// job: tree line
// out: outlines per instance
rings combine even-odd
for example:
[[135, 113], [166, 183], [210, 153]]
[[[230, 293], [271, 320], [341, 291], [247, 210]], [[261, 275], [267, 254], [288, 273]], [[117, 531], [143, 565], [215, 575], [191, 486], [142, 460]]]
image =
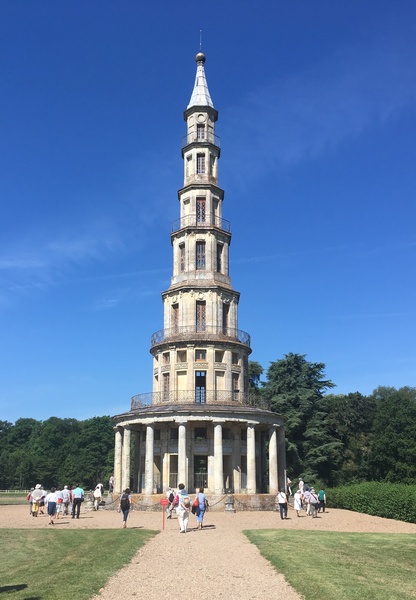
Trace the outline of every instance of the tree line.
[[282, 359], [271, 363], [266, 372], [266, 381], [262, 382], [263, 367], [256, 362], [249, 364], [250, 389], [267, 402], [272, 411], [282, 414], [285, 419], [288, 474], [294, 476], [300, 475], [306, 480], [331, 487], [366, 481], [379, 481], [409, 484], [414, 484], [416, 476], [416, 387], [377, 387], [369, 397], [357, 392], [342, 394], [326, 393], [336, 385], [325, 377], [325, 364], [308, 362], [305, 355], [289, 353]]
[[39, 421], [32, 418], [20, 418], [13, 424], [6, 421], [0, 421], [0, 489], [28, 489], [39, 482], [47, 489], [53, 486], [60, 486], [80, 483], [87, 489], [93, 488], [100, 480], [107, 486], [108, 480], [113, 471], [114, 449], [114, 437], [113, 422], [110, 416], [103, 416], [81, 421], [74, 419], [52, 417], [44, 421]]
[[[325, 377], [325, 364], [308, 362], [304, 355], [290, 353], [270, 364], [266, 372], [266, 381], [261, 380], [264, 370], [260, 364], [254, 361], [249, 362], [249, 377], [252, 394], [260, 406], [268, 405], [271, 410], [280, 414], [285, 418], [286, 435], [287, 469], [291, 477], [302, 476], [304, 480], [329, 487], [367, 481], [378, 481], [413, 484], [416, 478], [416, 388], [378, 387], [369, 397], [357, 392], [346, 394], [328, 393], [336, 385]], [[81, 483], [86, 489], [94, 487], [99, 480], [106, 485], [113, 470], [114, 452], [114, 438], [113, 421], [109, 415], [82, 421], [52, 417], [42, 422], [31, 418], [22, 418], [13, 423], [0, 420], [0, 489], [27, 489], [39, 482], [47, 487]]]

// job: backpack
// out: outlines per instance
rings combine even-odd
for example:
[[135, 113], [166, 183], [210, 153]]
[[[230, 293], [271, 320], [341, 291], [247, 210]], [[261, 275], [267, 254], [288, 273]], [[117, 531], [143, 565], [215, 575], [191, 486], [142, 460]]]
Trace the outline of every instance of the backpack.
[[124, 510], [128, 509], [130, 505], [129, 496], [128, 494], [124, 493], [123, 493], [121, 497], [120, 503], [120, 507], [123, 511]]
[[173, 492], [172, 491], [169, 495], [168, 499], [171, 504], [173, 502], [175, 497]]

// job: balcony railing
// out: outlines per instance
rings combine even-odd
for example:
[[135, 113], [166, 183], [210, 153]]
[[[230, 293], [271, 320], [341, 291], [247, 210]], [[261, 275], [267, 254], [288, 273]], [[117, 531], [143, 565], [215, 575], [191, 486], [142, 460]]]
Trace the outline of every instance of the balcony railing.
[[184, 404], [205, 405], [222, 405], [249, 406], [268, 410], [270, 408], [269, 401], [263, 398], [260, 394], [251, 392], [230, 391], [200, 390], [187, 391], [153, 392], [136, 395], [131, 398], [131, 410], [133, 411], [141, 408], [160, 405], [180, 405]]
[[197, 215], [188, 215], [174, 221], [171, 226], [171, 232], [173, 233], [187, 227], [200, 228], [215, 227], [224, 231], [229, 232], [231, 231], [231, 226], [230, 222], [222, 218], [212, 215], [213, 216], [206, 215], [205, 220], [197, 219]]
[[205, 131], [202, 133], [199, 131], [193, 132], [187, 135], [182, 138], [182, 149], [189, 145], [193, 143], [209, 143], [214, 145], [220, 148], [220, 137], [210, 132]]
[[206, 340], [213, 341], [234, 341], [250, 347], [251, 338], [249, 334], [239, 329], [217, 326], [201, 325], [200, 327], [194, 326], [179, 326], [160, 330], [154, 333], [151, 337], [151, 347], [165, 342], [182, 341], [193, 339], [200, 341]]

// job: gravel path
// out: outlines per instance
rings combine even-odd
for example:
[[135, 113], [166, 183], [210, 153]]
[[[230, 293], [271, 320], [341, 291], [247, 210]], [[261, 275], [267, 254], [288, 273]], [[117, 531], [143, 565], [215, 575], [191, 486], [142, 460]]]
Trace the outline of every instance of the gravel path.
[[[229, 513], [212, 511], [206, 514], [203, 530], [196, 530], [196, 519], [191, 515], [188, 533], [180, 536], [176, 518], [165, 521], [165, 529], [137, 552], [130, 563], [116, 574], [100, 592], [95, 600], [110, 600], [143, 596], [150, 600], [158, 600], [163, 596], [183, 593], [188, 596], [194, 594], [201, 600], [216, 598], [227, 598], [231, 600], [264, 600], [272, 595], [275, 600], [293, 600], [301, 598], [270, 565], [260, 554], [255, 546], [251, 545], [242, 533], [245, 529], [268, 528], [298, 530], [353, 531], [389, 533], [416, 533], [416, 525], [335, 509], [330, 509], [315, 520], [303, 515], [298, 518], [292, 509], [289, 513], [289, 520], [281, 521], [278, 514], [273, 512], [245, 512]], [[59, 519], [54, 528], [119, 528], [122, 536], [121, 515], [109, 510], [87, 512], [83, 510], [80, 520], [65, 518]], [[0, 506], [0, 527], [35, 528], [48, 528], [46, 515], [35, 518], [29, 516], [27, 507]], [[160, 512], [133, 511], [129, 518], [129, 528], [144, 528], [162, 530], [162, 516]]]

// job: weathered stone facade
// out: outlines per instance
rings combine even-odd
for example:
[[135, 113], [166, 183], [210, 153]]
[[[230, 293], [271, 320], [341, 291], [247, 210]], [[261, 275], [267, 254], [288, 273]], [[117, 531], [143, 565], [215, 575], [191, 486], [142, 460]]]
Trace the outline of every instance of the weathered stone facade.
[[[201, 486], [216, 494], [229, 490], [236, 493], [277, 492], [278, 484], [284, 487], [285, 470], [284, 426], [281, 416], [260, 408], [250, 395], [248, 383], [248, 358], [251, 352], [250, 335], [238, 329], [238, 306], [240, 294], [232, 288], [229, 272], [230, 223], [222, 217], [224, 193], [218, 186], [218, 161], [220, 157], [220, 142], [214, 131], [218, 115], [209, 93], [204, 70], [205, 56], [201, 52], [196, 56], [197, 72], [191, 100], [184, 114], [187, 130], [182, 147], [184, 163], [184, 186], [179, 190], [180, 218], [172, 225], [173, 273], [169, 289], [162, 293], [164, 313], [164, 328], [152, 335], [150, 352], [153, 356], [153, 392], [132, 397], [131, 412], [116, 416], [115, 465], [116, 492], [128, 486], [146, 495], [160, 492], [183, 481], [190, 491]], [[134, 461], [130, 454], [134, 437]]]

